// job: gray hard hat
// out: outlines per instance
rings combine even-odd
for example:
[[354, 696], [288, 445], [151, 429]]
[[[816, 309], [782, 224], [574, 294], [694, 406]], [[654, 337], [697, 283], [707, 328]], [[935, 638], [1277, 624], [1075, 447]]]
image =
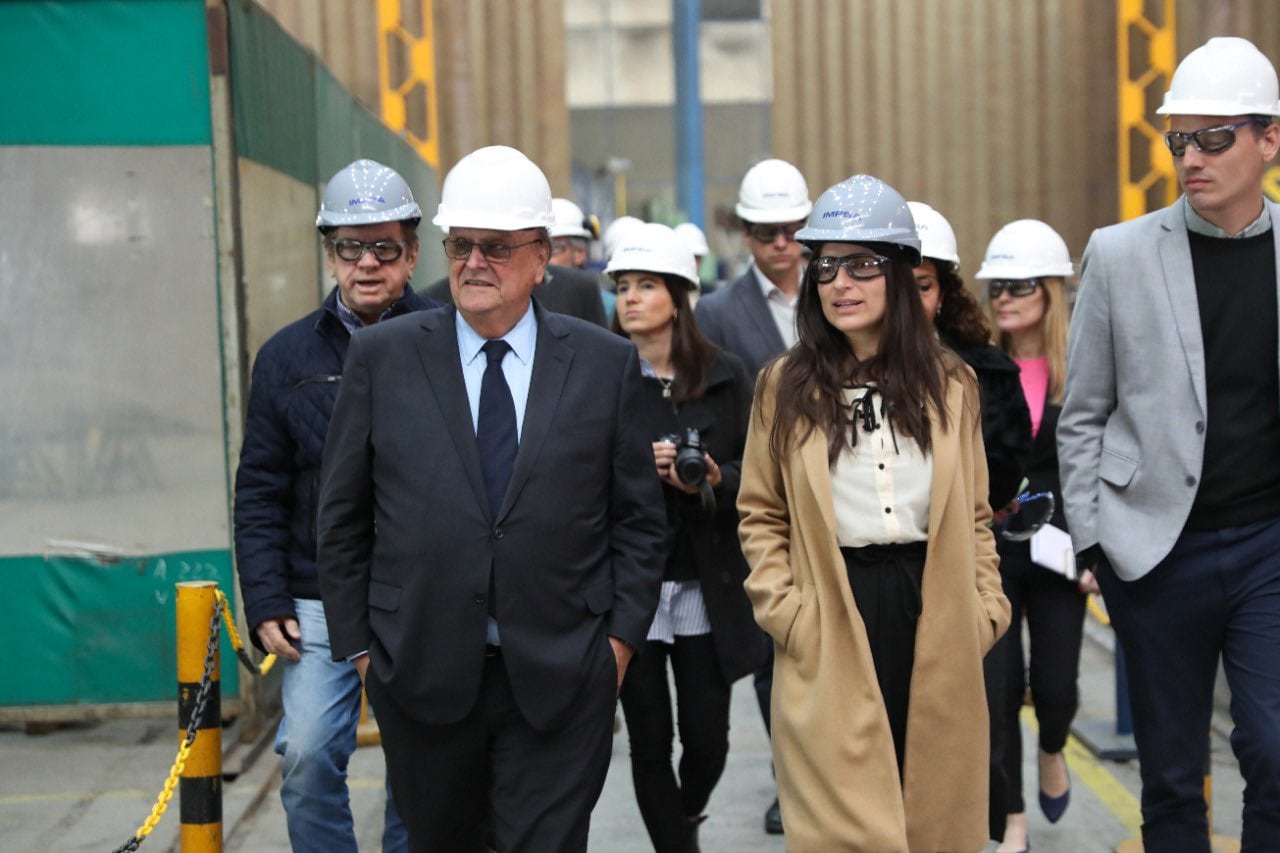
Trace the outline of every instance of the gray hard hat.
[[349, 164], [332, 177], [325, 189], [316, 222], [317, 228], [321, 229], [407, 220], [420, 220], [422, 215], [407, 183], [394, 169], [369, 159], [360, 159]]
[[899, 247], [913, 267], [921, 263], [921, 244], [910, 209], [903, 196], [886, 183], [872, 176], [859, 174], [851, 177], [827, 189], [815, 203], [804, 228], [796, 233], [796, 240], [812, 248], [825, 242], [868, 243], [890, 244]]

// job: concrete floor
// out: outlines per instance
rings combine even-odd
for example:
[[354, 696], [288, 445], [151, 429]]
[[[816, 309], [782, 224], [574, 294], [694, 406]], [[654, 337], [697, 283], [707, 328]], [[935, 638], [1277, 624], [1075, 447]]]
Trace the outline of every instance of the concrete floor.
[[[172, 760], [177, 735], [170, 720], [123, 720], [65, 728], [46, 735], [29, 735], [19, 728], [0, 729], [0, 850], [110, 851], [127, 840], [147, 814]], [[700, 838], [705, 851], [783, 851], [784, 840], [763, 834], [760, 818], [772, 798], [768, 748], [748, 678], [735, 686], [730, 753], [727, 769], [712, 799]], [[1138, 832], [1137, 762], [1099, 762], [1074, 739], [1067, 749], [1073, 778], [1072, 806], [1059, 825], [1049, 825], [1032, 804], [1030, 837], [1039, 853], [1109, 851]], [[271, 853], [290, 850], [278, 794], [277, 758], [269, 750], [224, 789], [224, 829], [226, 850]], [[593, 820], [590, 850], [602, 853], [643, 853], [651, 848], [633, 799], [625, 729], [616, 736], [610, 774]], [[362, 851], [379, 850], [383, 807], [383, 760], [379, 748], [362, 748], [350, 765], [352, 805]], [[1081, 664], [1082, 706], [1078, 721], [1109, 720], [1113, 717], [1114, 681], [1107, 631], [1091, 625]], [[1213, 737], [1214, 829], [1221, 835], [1239, 837], [1242, 784], [1227, 740], [1229, 721], [1219, 712]], [[142, 850], [159, 851], [175, 848], [179, 825], [176, 800]], [[1026, 779], [1035, 780], [1034, 747], [1024, 749]], [[1034, 718], [1023, 715], [1024, 743], [1034, 745]], [[1034, 805], [1033, 789], [1024, 792]]]

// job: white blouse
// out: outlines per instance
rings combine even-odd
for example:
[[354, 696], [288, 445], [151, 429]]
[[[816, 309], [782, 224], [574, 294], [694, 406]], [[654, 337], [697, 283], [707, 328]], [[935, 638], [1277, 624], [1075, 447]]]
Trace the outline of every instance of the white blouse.
[[[914, 438], [894, 433], [884, 415], [883, 398], [879, 393], [862, 386], [843, 390], [845, 404], [863, 409], [869, 403], [874, 406], [874, 429], [867, 430], [867, 418], [856, 416], [857, 445], [845, 448], [830, 468], [838, 544], [842, 547], [859, 547], [871, 544], [909, 543], [927, 540], [933, 463], [931, 456], [922, 452]], [[862, 401], [870, 392], [871, 400]]]

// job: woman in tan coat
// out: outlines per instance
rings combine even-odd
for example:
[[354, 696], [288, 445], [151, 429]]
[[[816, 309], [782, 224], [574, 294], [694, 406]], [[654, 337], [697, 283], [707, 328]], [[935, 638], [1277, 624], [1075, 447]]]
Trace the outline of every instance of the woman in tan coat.
[[743, 464], [740, 533], [751, 572], [745, 584], [759, 623], [776, 641], [772, 738], [788, 851], [963, 852], [980, 850], [986, 843], [988, 728], [981, 658], [1009, 624], [1009, 606], [1001, 591], [991, 530], [977, 386], [971, 371], [941, 347], [922, 308], [911, 268], [920, 262], [919, 241], [906, 203], [896, 191], [873, 177], [858, 175], [827, 190], [797, 237], [813, 251], [797, 303], [798, 344], [766, 370], [758, 388]]

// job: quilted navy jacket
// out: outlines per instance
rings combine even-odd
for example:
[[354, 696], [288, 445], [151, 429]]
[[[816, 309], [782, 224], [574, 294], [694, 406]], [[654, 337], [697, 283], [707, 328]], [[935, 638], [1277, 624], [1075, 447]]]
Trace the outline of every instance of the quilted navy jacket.
[[[234, 516], [236, 562], [247, 623], [252, 628], [271, 618], [296, 617], [294, 598], [320, 599], [316, 570], [316, 518], [321, 461], [326, 433], [335, 403], [350, 335], [337, 314], [337, 291], [335, 287], [318, 310], [283, 328], [261, 347], [253, 367], [242, 450], [236, 478]], [[402, 298], [389, 309], [388, 317], [439, 307], [440, 303], [422, 297], [407, 287]], [[258, 644], [255, 631], [250, 636]]]

